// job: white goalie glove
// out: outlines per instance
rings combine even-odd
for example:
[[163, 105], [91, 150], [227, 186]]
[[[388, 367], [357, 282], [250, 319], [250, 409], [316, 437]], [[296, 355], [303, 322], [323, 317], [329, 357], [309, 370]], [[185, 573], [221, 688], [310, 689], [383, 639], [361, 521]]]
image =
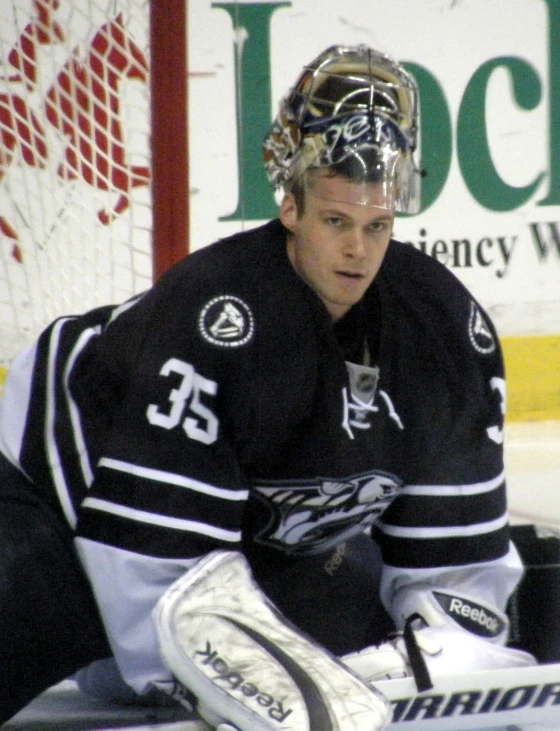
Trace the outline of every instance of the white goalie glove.
[[494, 607], [461, 593], [424, 586], [402, 589], [395, 597], [393, 605], [396, 609], [398, 626], [405, 628], [389, 642], [344, 656], [341, 661], [370, 682], [383, 679], [414, 675], [419, 692], [433, 687], [432, 678], [474, 670], [484, 670], [527, 666], [536, 664], [535, 659], [528, 653], [505, 646], [508, 637], [509, 623], [508, 617]]
[[198, 698], [200, 715], [214, 728], [244, 731], [365, 731], [379, 731], [391, 721], [391, 706], [385, 697], [326, 651], [299, 633], [269, 601], [254, 582], [246, 559], [238, 552], [217, 551], [208, 555], [169, 588], [157, 604], [153, 614], [162, 657], [172, 674]]

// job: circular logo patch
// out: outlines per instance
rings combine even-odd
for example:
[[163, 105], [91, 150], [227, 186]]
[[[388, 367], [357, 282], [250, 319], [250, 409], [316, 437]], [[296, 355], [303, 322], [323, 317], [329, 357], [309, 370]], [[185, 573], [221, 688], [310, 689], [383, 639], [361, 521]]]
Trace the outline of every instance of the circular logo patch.
[[223, 295], [212, 299], [203, 307], [198, 320], [199, 330], [203, 338], [212, 344], [224, 347], [239, 347], [249, 342], [254, 335], [254, 319], [251, 311], [247, 304], [237, 296]]
[[476, 351], [482, 354], [487, 355], [493, 353], [496, 349], [496, 343], [493, 335], [482, 313], [473, 301], [471, 303], [468, 330], [471, 342]]

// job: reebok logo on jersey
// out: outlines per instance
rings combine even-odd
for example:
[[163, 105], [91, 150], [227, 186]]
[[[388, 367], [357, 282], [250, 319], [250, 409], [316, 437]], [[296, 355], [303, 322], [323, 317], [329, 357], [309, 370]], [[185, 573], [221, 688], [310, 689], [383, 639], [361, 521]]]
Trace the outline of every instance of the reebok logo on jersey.
[[206, 341], [218, 346], [234, 348], [244, 345], [252, 339], [254, 332], [254, 318], [248, 305], [238, 297], [226, 295], [222, 295], [211, 300], [204, 306], [199, 316], [198, 322], [199, 332]]
[[289, 709], [285, 709], [283, 703], [270, 694], [262, 691], [255, 684], [248, 682], [242, 673], [234, 669], [218, 654], [217, 650], [213, 649], [210, 642], [206, 639], [206, 649], [195, 651], [195, 655], [200, 655], [202, 665], [214, 671], [217, 675], [211, 680], [223, 683], [227, 690], [239, 693], [245, 698], [252, 698], [259, 706], [267, 708], [270, 718], [282, 724], [293, 711]]
[[464, 629], [485, 638], [493, 638], [498, 636], [505, 630], [505, 623], [500, 617], [488, 608], [469, 600], [448, 594], [434, 591], [433, 595], [446, 614]]
[[323, 569], [328, 575], [333, 576], [338, 572], [344, 561], [344, 558], [346, 554], [346, 542], [343, 542], [336, 545], [333, 553], [323, 565]]

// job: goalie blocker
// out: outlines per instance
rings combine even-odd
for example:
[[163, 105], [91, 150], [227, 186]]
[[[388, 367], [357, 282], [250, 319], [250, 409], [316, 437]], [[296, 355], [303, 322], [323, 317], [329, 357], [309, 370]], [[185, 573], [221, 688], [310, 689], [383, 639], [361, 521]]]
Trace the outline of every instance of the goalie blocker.
[[198, 698], [200, 715], [214, 727], [228, 721], [241, 731], [269, 731], [275, 729], [292, 731], [378, 731], [391, 721], [391, 706], [383, 695], [341, 664], [336, 658], [304, 636], [284, 619], [256, 585], [245, 557], [237, 552], [216, 551], [205, 557], [166, 592], [153, 612], [162, 657], [172, 674]]

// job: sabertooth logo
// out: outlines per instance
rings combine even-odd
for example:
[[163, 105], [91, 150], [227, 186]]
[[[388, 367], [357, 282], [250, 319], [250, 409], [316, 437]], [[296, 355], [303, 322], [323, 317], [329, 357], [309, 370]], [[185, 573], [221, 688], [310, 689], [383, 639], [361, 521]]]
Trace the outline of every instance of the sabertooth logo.
[[268, 508], [270, 516], [268, 524], [256, 537], [259, 542], [291, 554], [312, 554], [321, 552], [341, 541], [360, 532], [375, 522], [393, 500], [402, 484], [398, 477], [377, 471], [341, 479], [318, 478], [313, 482], [299, 480], [280, 482], [268, 482], [255, 485], [257, 499]]

